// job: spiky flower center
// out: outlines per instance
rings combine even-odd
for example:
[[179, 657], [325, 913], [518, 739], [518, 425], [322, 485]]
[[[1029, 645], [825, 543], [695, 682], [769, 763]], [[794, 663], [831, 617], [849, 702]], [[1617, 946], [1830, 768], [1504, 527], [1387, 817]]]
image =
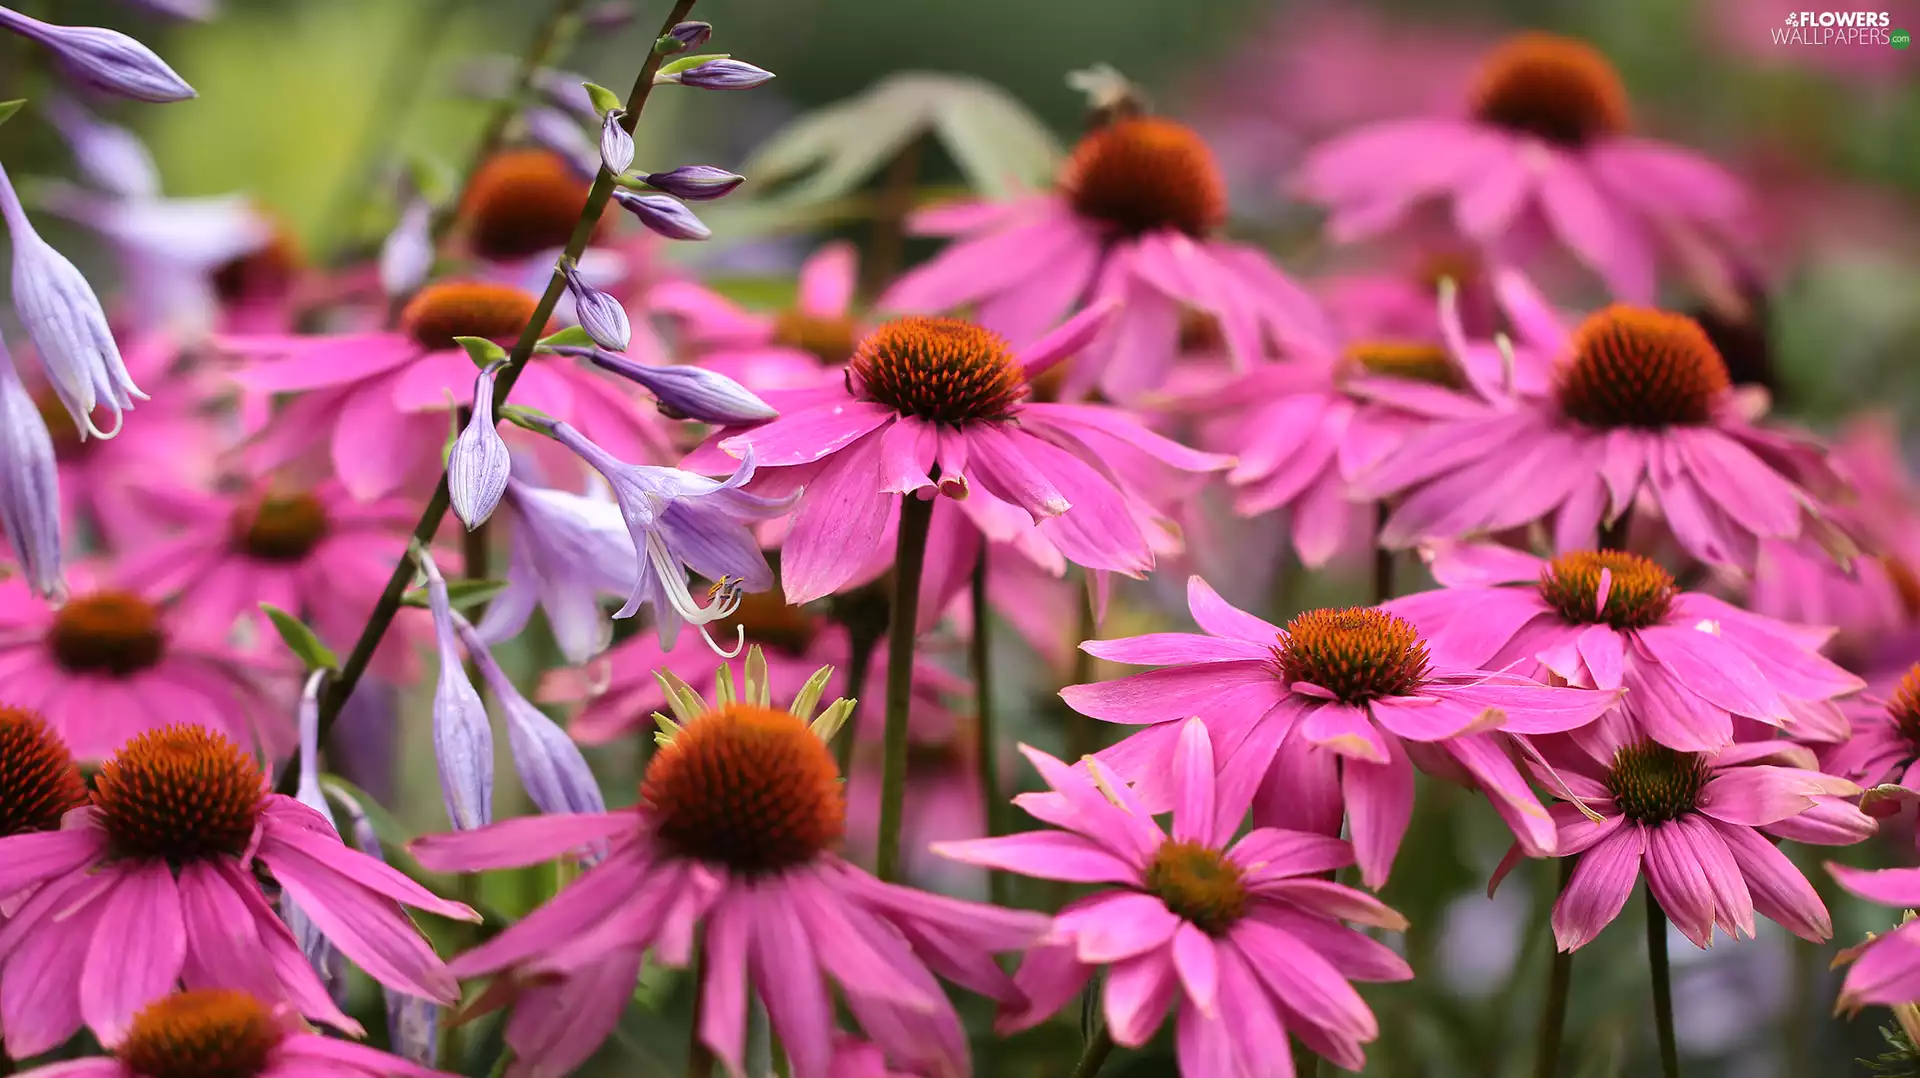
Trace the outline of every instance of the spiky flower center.
[[775, 319], [773, 335], [775, 343], [812, 354], [822, 365], [837, 366], [848, 361], [854, 353], [858, 332], [855, 320], [846, 316], [821, 316], [810, 314], [797, 308], [790, 308], [780, 312]]
[[792, 656], [801, 656], [808, 650], [819, 631], [818, 620], [802, 606], [788, 604], [778, 590], [743, 595], [732, 620], [744, 627], [747, 641]]
[[1162, 900], [1171, 912], [1213, 936], [1222, 935], [1245, 913], [1247, 896], [1241, 868], [1217, 850], [1197, 841], [1168, 841], [1162, 843], [1145, 872], [1145, 888]]
[[1647, 308], [1614, 304], [1589, 316], [1575, 332], [1573, 356], [1560, 372], [1557, 388], [1559, 408], [1569, 418], [1591, 428], [1660, 430], [1675, 426], [1697, 426], [1710, 422], [1715, 402], [1731, 385], [1725, 363], [1697, 322], [1686, 316]]
[[56, 736], [37, 712], [0, 704], [0, 837], [30, 832], [58, 830], [64, 812], [87, 803], [89, 793], [66, 745]]
[[254, 1078], [267, 1069], [270, 1055], [286, 1034], [263, 1004], [248, 993], [230, 989], [198, 989], [179, 992], [152, 1002], [135, 1014], [124, 1040], [114, 1053], [128, 1071], [143, 1078]]
[[178, 724], [143, 733], [121, 747], [96, 776], [93, 800], [99, 811], [114, 854], [118, 857], [163, 859], [175, 864], [222, 855], [239, 856], [247, 850], [265, 797], [260, 768], [241, 748], [220, 734], [198, 726]]
[[271, 299], [285, 295], [291, 288], [304, 262], [296, 238], [283, 226], [275, 223], [266, 243], [254, 251], [224, 263], [212, 273], [211, 282], [217, 298], [228, 304]]
[[103, 590], [75, 597], [58, 611], [48, 632], [48, 644], [59, 665], [72, 672], [126, 677], [155, 666], [164, 655], [166, 639], [157, 607], [129, 591]]
[[1277, 657], [1281, 673], [1288, 682], [1307, 682], [1330, 691], [1340, 700], [1353, 705], [1382, 697], [1414, 695], [1424, 683], [1428, 672], [1428, 649], [1411, 623], [1377, 608], [1355, 608], [1309, 610], [1292, 619], [1281, 634]]
[[562, 156], [542, 149], [519, 149], [494, 154], [471, 178], [461, 209], [470, 246], [482, 258], [503, 261], [524, 258], [567, 245], [591, 189]]
[[785, 710], [735, 703], [692, 720], [658, 751], [642, 779], [641, 802], [654, 817], [657, 841], [679, 856], [718, 863], [746, 875], [774, 873], [806, 863], [839, 843], [845, 827], [845, 801], [837, 765], [826, 744], [799, 719]]
[[[1540, 595], [1567, 621], [1578, 624], [1605, 624], [1623, 630], [1640, 629], [1659, 623], [1667, 614], [1678, 590], [1673, 577], [1653, 560], [1623, 551], [1573, 551], [1555, 558], [1543, 569], [1539, 584]], [[1599, 590], [1604, 572], [1608, 585], [1604, 607], [1600, 601]]]
[[459, 281], [431, 285], [421, 290], [404, 308], [400, 322], [402, 330], [424, 349], [457, 348], [454, 337], [467, 336], [502, 341], [519, 337], [534, 314], [539, 300], [531, 294], [512, 286], [487, 282]]
[[1532, 32], [1515, 35], [1494, 49], [1483, 61], [1472, 98], [1473, 113], [1480, 121], [1571, 148], [1582, 147], [1597, 138], [1624, 132], [1629, 124], [1628, 96], [1615, 68], [1603, 54], [1584, 42], [1552, 34]]
[[237, 513], [234, 522], [234, 538], [236, 546], [250, 556], [269, 561], [296, 562], [306, 557], [328, 533], [330, 522], [324, 504], [310, 492], [285, 496], [269, 495], [263, 497], [250, 509]]
[[1457, 389], [1465, 385], [1463, 373], [1448, 351], [1438, 344], [1412, 340], [1363, 340], [1347, 345], [1344, 355], [1352, 365], [1369, 374], [1422, 382]]
[[1196, 132], [1182, 124], [1154, 117], [1136, 117], [1118, 121], [1084, 136], [1063, 166], [1058, 186], [1079, 216], [1103, 223], [1124, 236], [1170, 228], [1198, 238], [1209, 234], [1224, 224], [1227, 211], [1227, 187], [1210, 148]]
[[1027, 391], [1026, 381], [1005, 339], [971, 322], [945, 317], [911, 316], [881, 325], [860, 343], [851, 362], [851, 373], [862, 396], [895, 409], [899, 414], [952, 425], [1007, 418]]
[[1649, 740], [1620, 747], [1604, 781], [1621, 813], [1629, 819], [1649, 824], [1671, 821], [1694, 811], [1701, 792], [1711, 775], [1711, 767], [1705, 755], [1679, 751]]
[[1901, 734], [1916, 751], [1920, 751], [1920, 663], [1915, 663], [1909, 669], [1898, 685], [1887, 706], [1888, 713]]

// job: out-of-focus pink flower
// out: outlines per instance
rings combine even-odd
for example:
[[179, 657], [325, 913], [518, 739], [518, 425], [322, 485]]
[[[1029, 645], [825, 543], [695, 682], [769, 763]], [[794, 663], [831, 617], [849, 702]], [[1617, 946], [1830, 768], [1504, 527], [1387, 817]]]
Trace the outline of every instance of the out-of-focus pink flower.
[[1295, 182], [1300, 194], [1331, 209], [1330, 233], [1341, 242], [1388, 231], [1428, 197], [1449, 202], [1458, 231], [1478, 243], [1514, 250], [1517, 237], [1542, 224], [1626, 301], [1646, 303], [1654, 297], [1657, 248], [1673, 227], [1717, 228], [1737, 219], [1746, 209], [1747, 193], [1732, 175], [1691, 151], [1630, 134], [1629, 98], [1613, 65], [1593, 47], [1574, 39], [1530, 31], [1508, 39], [1487, 55], [1463, 117], [1388, 120], [1340, 136], [1312, 151]]
[[757, 391], [811, 387], [837, 375], [867, 330], [853, 308], [858, 256], [851, 244], [836, 242], [824, 246], [801, 265], [794, 306], [770, 315], [749, 312], [693, 281], [665, 281], [647, 293], [651, 310], [677, 322], [679, 343], [699, 365], [718, 371]]
[[1920, 800], [1920, 773], [1912, 767], [1920, 757], [1920, 662], [1898, 675], [1876, 680], [1867, 691], [1842, 703], [1852, 736], [1822, 755], [1824, 769], [1869, 787], [1891, 782], [1910, 789], [1914, 800]]
[[[1852, 961], [1838, 999], [1839, 1008], [1852, 1012], [1867, 1004], [1893, 1005], [1920, 1000], [1920, 929], [1914, 928], [1920, 921], [1908, 921], [1891, 931], [1841, 954], [1841, 961]], [[1862, 870], [1830, 862], [1825, 866], [1841, 886], [1858, 897], [1897, 909], [1908, 909], [1920, 904], [1920, 868], [1897, 868], [1874, 871]]]

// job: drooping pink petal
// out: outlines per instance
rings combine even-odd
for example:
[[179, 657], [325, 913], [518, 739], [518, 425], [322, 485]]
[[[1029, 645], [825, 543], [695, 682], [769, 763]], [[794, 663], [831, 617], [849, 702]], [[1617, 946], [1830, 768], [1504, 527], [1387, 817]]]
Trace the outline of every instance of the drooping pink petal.
[[1318, 953], [1284, 931], [1257, 919], [1242, 919], [1229, 930], [1229, 938], [1249, 959], [1255, 973], [1272, 991], [1305, 1020], [1337, 1037], [1364, 1041], [1377, 1037], [1379, 1028], [1370, 1009], [1343, 976]]
[[90, 1028], [107, 1044], [117, 1044], [138, 1011], [151, 1002], [170, 993], [179, 976], [185, 957], [186, 939], [179, 893], [171, 869], [164, 861], [125, 861], [117, 868], [118, 882], [94, 903], [101, 907], [79, 982], [80, 1010]]
[[778, 888], [767, 888], [754, 892], [755, 916], [749, 942], [749, 967], [753, 985], [766, 1005], [773, 1030], [778, 1035], [792, 1065], [795, 1078], [830, 1078], [833, 1013], [811, 940], [786, 923], [785, 899]]
[[899, 495], [887, 495], [878, 489], [881, 437], [870, 436], [836, 456], [817, 477], [801, 503], [782, 549], [781, 573], [788, 603], [799, 604], [826, 596], [853, 580], [880, 548], [889, 521], [898, 511]]
[[1730, 853], [1750, 893], [1754, 909], [1801, 937], [1815, 943], [1825, 943], [1832, 935], [1831, 919], [1817, 892], [1798, 868], [1772, 843], [1752, 829], [1731, 825], [1715, 824], [1715, 829]]
[[1731, 936], [1753, 938], [1755, 929], [1753, 901], [1740, 869], [1714, 824], [1702, 816], [1690, 815], [1673, 821], [1673, 827], [1690, 849], [1713, 894], [1715, 922]]
[[411, 922], [392, 902], [362, 887], [311, 857], [286, 849], [271, 862], [276, 879], [320, 931], [351, 960], [382, 985], [451, 1005], [459, 1000], [459, 990], [454, 978]]
[[1710, 946], [1715, 922], [1716, 905], [1713, 889], [1707, 878], [1707, 867], [1703, 866], [1673, 820], [1646, 828], [1646, 852], [1643, 862], [1648, 887], [1653, 893], [1666, 917], [1692, 942], [1703, 949]]
[[557, 859], [571, 851], [581, 851], [603, 841], [625, 837], [635, 832], [642, 822], [635, 813], [613, 812], [601, 814], [564, 814], [514, 818], [471, 830], [421, 836], [408, 844], [408, 851], [429, 871], [456, 873], [529, 866]]
[[747, 1032], [747, 952], [755, 904], [744, 893], [723, 894], [708, 917], [703, 941], [700, 1038], [734, 1074], [743, 1072]]
[[1177, 931], [1170, 949], [1172, 963], [1185, 992], [1188, 1002], [1210, 1017], [1216, 1013], [1220, 983], [1220, 965], [1213, 939], [1190, 923], [1183, 923]]
[[1374, 726], [1368, 705], [1356, 706], [1337, 701], [1327, 701], [1303, 713], [1296, 727], [1300, 736], [1310, 742], [1338, 753], [1351, 760], [1384, 766], [1391, 757], [1389, 746], [1391, 735], [1384, 735]]
[[1160, 1025], [1173, 1001], [1178, 988], [1178, 979], [1169, 955], [1163, 951], [1138, 955], [1116, 963], [1108, 970], [1103, 1001], [1109, 1032], [1116, 1044], [1132, 1048], [1142, 1046]]
[[1090, 964], [1104, 964], [1154, 952], [1168, 944], [1183, 921], [1154, 896], [1136, 892], [1107, 892], [1055, 918], [1055, 931], [1073, 938], [1079, 959]]
[[1385, 884], [1402, 839], [1411, 819], [1414, 791], [1414, 778], [1410, 761], [1396, 739], [1387, 738], [1388, 760], [1382, 764], [1348, 756], [1344, 761], [1341, 782], [1356, 857], [1365, 885], [1376, 890]]
[[1565, 952], [1574, 951], [1592, 941], [1602, 929], [1619, 915], [1639, 878], [1645, 847], [1645, 832], [1640, 826], [1629, 824], [1615, 829], [1581, 856], [1565, 889], [1554, 905], [1552, 923], [1558, 949]]
[[1015, 985], [1026, 999], [1023, 1006], [1004, 1008], [995, 1025], [996, 1032], [1004, 1035], [1030, 1028], [1055, 1014], [1071, 999], [1079, 993], [1096, 968], [1080, 961], [1072, 944], [1044, 944], [1027, 951], [1014, 978]]
[[1186, 665], [1232, 660], [1264, 661], [1271, 656], [1272, 646], [1207, 635], [1187, 633], [1154, 633], [1131, 637], [1082, 642], [1081, 650], [1100, 659], [1134, 665]]

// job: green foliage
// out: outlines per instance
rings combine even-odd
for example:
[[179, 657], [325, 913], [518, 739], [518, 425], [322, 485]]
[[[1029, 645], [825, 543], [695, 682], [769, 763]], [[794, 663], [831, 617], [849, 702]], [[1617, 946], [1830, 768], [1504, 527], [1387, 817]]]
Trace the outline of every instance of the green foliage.
[[1906, 1033], [1897, 1025], [1880, 1026], [1879, 1033], [1890, 1049], [1871, 1060], [1862, 1058], [1856, 1061], [1870, 1073], [1896, 1078], [1915, 1078], [1920, 1075], [1920, 1050]]
[[[450, 580], [447, 584], [449, 603], [455, 610], [462, 610], [488, 602], [506, 587], [506, 582], [497, 580]], [[431, 607], [427, 589], [417, 588], [404, 594], [401, 601], [404, 606], [426, 609]]]
[[269, 603], [262, 602], [258, 605], [273, 625], [281, 639], [308, 670], [339, 668], [338, 656], [321, 641], [312, 629], [292, 614]]

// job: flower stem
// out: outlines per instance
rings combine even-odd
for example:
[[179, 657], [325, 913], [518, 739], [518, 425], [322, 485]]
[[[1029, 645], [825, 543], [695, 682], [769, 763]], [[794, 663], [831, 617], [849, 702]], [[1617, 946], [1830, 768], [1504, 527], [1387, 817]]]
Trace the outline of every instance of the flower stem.
[[[411, 555], [401, 556], [350, 655], [319, 706], [319, 739], [323, 742], [372, 658], [373, 653], [394, 619], [414, 570]], [[495, 413], [497, 418], [565, 290], [565, 280], [556, 263], [547, 287], [497, 379], [495, 389]], [[583, 252], [615, 186], [614, 177], [601, 168], [561, 259], [576, 260]], [[651, 51], [631, 90], [621, 126], [630, 133], [638, 121], [664, 56]], [[445, 473], [411, 534], [422, 544], [430, 543], [451, 506]], [[679, 22], [685, 21], [697, 0], [676, 0], [657, 37], [664, 36]], [[278, 783], [278, 793], [293, 794], [297, 780], [297, 758], [290, 760]]]
[[906, 218], [912, 212], [925, 134], [909, 141], [894, 157], [884, 173], [865, 254], [860, 269], [859, 294], [869, 301], [878, 295], [898, 271], [903, 258]]
[[1114, 1043], [1104, 1025], [1086, 1042], [1081, 1055], [1072, 1072], [1072, 1078], [1094, 1078], [1100, 1071], [1114, 1048]]
[[[1555, 947], [1551, 961], [1548, 991], [1541, 1013], [1538, 1031], [1538, 1045], [1533, 1078], [1554, 1078], [1557, 1071], [1571, 982], [1573, 953]], [[1550, 909], [1558, 895], [1564, 892], [1571, 878], [1575, 863], [1575, 857], [1564, 857], [1559, 860], [1559, 888], [1545, 906]], [[1552, 930], [1550, 916], [1543, 925], [1551, 944]]]
[[1679, 1078], [1678, 1052], [1675, 1037], [1667, 943], [1667, 919], [1651, 888], [1645, 888], [1648, 956], [1659, 1050], [1664, 1078]]
[[[1082, 594], [1078, 608], [1071, 670], [1069, 684], [1085, 684], [1093, 681], [1094, 669], [1094, 656], [1078, 646], [1082, 642], [1094, 639], [1097, 632], [1091, 594]], [[1099, 720], [1071, 711], [1069, 721], [1069, 762], [1074, 763], [1098, 750], [1101, 738]]]
[[692, 1013], [689, 1025], [686, 1078], [711, 1078], [716, 1060], [713, 1052], [701, 1038], [705, 991], [705, 969], [694, 979], [695, 993]]
[[846, 630], [848, 637], [846, 695], [856, 701], [835, 741], [836, 758], [843, 779], [851, 781], [853, 756], [858, 744], [859, 697], [864, 696], [876, 648], [887, 632], [890, 600], [883, 583], [876, 581], [834, 597], [833, 616]]
[[[979, 785], [984, 804], [984, 830], [988, 837], [1004, 834], [999, 783], [996, 724], [992, 699], [990, 613], [988, 597], [989, 573], [988, 545], [983, 541], [974, 566], [971, 583], [972, 638], [970, 642], [970, 663], [976, 698], [975, 749]], [[1007, 905], [1007, 881], [1005, 873], [989, 869], [989, 896], [995, 905]]]
[[[1380, 543], [1376, 539], [1373, 562], [1371, 604], [1376, 606], [1386, 602], [1394, 597], [1395, 581], [1395, 552]], [[1390, 512], [1385, 500], [1376, 505], [1376, 537], [1384, 528]]]
[[875, 874], [885, 882], [897, 882], [900, 875], [900, 844], [907, 763], [907, 738], [919, 593], [933, 506], [932, 500], [910, 494], [903, 496], [899, 517], [894, 574], [894, 590], [887, 673], [882, 790]]

